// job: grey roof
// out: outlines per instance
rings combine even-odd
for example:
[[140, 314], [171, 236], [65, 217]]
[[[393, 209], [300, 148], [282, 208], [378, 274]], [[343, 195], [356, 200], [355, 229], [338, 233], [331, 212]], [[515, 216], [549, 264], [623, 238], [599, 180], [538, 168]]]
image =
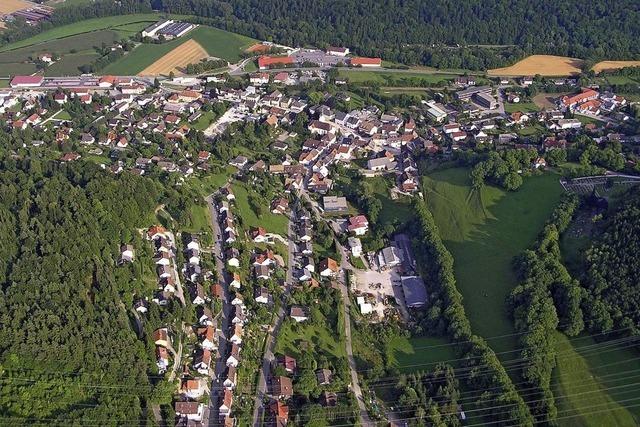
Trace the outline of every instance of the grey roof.
[[405, 298], [406, 305], [409, 307], [419, 307], [425, 305], [427, 296], [425, 284], [421, 278], [417, 276], [403, 276], [401, 278], [403, 291]]

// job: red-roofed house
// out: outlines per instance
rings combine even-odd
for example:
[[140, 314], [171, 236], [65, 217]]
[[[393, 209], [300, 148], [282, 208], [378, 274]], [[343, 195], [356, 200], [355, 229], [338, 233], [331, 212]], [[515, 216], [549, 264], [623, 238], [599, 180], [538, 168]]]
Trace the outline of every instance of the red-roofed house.
[[349, 218], [348, 230], [356, 235], [364, 235], [368, 230], [368, 221], [365, 215], [357, 215]]
[[561, 102], [563, 106], [567, 108], [571, 108], [578, 104], [592, 100], [597, 99], [600, 94], [596, 91], [588, 88], [583, 90], [581, 93], [575, 95], [562, 97]]
[[351, 66], [356, 67], [380, 67], [382, 66], [382, 62], [381, 58], [355, 57], [351, 59]]

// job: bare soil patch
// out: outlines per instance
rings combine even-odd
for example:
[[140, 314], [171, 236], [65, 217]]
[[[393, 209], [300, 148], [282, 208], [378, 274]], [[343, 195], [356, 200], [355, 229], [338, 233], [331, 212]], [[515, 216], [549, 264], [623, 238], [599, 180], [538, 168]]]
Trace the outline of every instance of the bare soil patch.
[[511, 66], [502, 68], [488, 70], [487, 74], [491, 76], [533, 76], [537, 74], [544, 76], [563, 76], [579, 74], [581, 70], [582, 60], [573, 58], [549, 55], [532, 55], [518, 62]]
[[31, 3], [21, 0], [0, 0], [0, 14], [9, 14], [15, 12], [19, 10], [26, 9], [33, 6]]

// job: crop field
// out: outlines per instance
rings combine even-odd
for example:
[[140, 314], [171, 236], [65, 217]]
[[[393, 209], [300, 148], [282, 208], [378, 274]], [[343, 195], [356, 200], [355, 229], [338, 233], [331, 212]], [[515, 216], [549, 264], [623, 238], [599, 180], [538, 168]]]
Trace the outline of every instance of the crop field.
[[0, 14], [8, 14], [24, 9], [31, 7], [31, 3], [21, 0], [2, 0], [0, 3]]
[[558, 76], [575, 75], [580, 73], [581, 69], [582, 60], [573, 58], [549, 55], [532, 55], [508, 67], [487, 70], [488, 76], [532, 76], [538, 74], [544, 76]]
[[167, 75], [171, 72], [177, 73], [181, 73], [183, 67], [189, 64], [197, 63], [209, 56], [200, 44], [193, 40], [189, 40], [175, 48], [158, 60], [140, 72], [139, 75]]
[[594, 72], [599, 73], [602, 71], [606, 71], [618, 69], [628, 67], [636, 67], [640, 66], [640, 61], [601, 61], [596, 64], [592, 69]]
[[[467, 169], [458, 168], [435, 172], [424, 178], [425, 198], [437, 224], [444, 242], [454, 257], [454, 269], [458, 287], [464, 298], [463, 302], [474, 332], [485, 337], [504, 336], [498, 339], [489, 339], [490, 346], [497, 352], [508, 352], [517, 348], [516, 339], [505, 335], [514, 334], [513, 326], [505, 311], [505, 299], [517, 283], [512, 267], [512, 258], [531, 245], [560, 198], [562, 191], [558, 176], [550, 173], [525, 179], [521, 188], [515, 192], [507, 192], [492, 186], [485, 186], [480, 193], [471, 189]], [[518, 355], [514, 352], [499, 355], [502, 361], [512, 359]]]

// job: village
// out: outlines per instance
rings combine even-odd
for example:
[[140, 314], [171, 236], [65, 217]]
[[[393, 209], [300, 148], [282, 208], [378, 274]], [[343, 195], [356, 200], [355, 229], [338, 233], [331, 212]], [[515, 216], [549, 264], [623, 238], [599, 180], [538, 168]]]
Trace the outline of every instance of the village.
[[[155, 272], [156, 290], [148, 295], [137, 295], [133, 306], [138, 322], [143, 325], [153, 303], [160, 311], [179, 303], [188, 314], [177, 320], [170, 317], [152, 333], [158, 374], [177, 386], [173, 406], [177, 425], [259, 425], [286, 425], [295, 411], [301, 378], [311, 375], [315, 390], [310, 399], [324, 407], [346, 407], [366, 421], [368, 407], [359, 384], [351, 346], [351, 314], [357, 314], [373, 324], [394, 318], [410, 326], [414, 314], [427, 304], [428, 288], [414, 259], [411, 237], [392, 228], [385, 232], [351, 187], [369, 181], [389, 200], [405, 203], [421, 195], [421, 165], [433, 158], [449, 160], [464, 152], [526, 148], [535, 151], [528, 174], [547, 167], [549, 152], [569, 147], [584, 133], [600, 142], [615, 141], [629, 147], [640, 141], [640, 135], [629, 134], [626, 125], [632, 121], [625, 98], [596, 88], [579, 88], [572, 78], [556, 82], [574, 92], [558, 96], [550, 107], [535, 113], [517, 110], [534, 78], [502, 79], [480, 86], [472, 76], [458, 77], [450, 86], [451, 96], [434, 89], [433, 98], [399, 111], [374, 103], [353, 108], [351, 84], [326, 68], [347, 62], [354, 67], [381, 67], [380, 59], [349, 57], [347, 48], [329, 48], [325, 53], [299, 49], [286, 56], [260, 56], [258, 71], [238, 76], [182, 76], [162, 80], [139, 77], [85, 76], [70, 78], [14, 76], [8, 89], [0, 90], [0, 116], [4, 129], [20, 140], [20, 135], [32, 135], [32, 141], [17, 149], [40, 150], [64, 163], [87, 159], [110, 173], [157, 176], [179, 187], [224, 170], [224, 180], [206, 197], [211, 239], [154, 223], [140, 232], [145, 238], [145, 248], [122, 245], [120, 264], [146, 262]], [[259, 206], [258, 223], [266, 214], [283, 218], [277, 230], [266, 224], [249, 226], [246, 212], [236, 199], [235, 189], [240, 182], [249, 187], [275, 184], [276, 193], [267, 206]], [[266, 147], [231, 147], [222, 155], [219, 147], [249, 124], [260, 130]], [[334, 336], [340, 348], [330, 351], [301, 338], [311, 331]], [[189, 31], [167, 20], [151, 31]], [[521, 130], [541, 127], [546, 135], [536, 141]], [[310, 360], [296, 348], [313, 346]], [[286, 68], [309, 62], [322, 68]], [[336, 303], [325, 307], [320, 301], [327, 299]], [[595, 118], [585, 124], [577, 116]], [[143, 261], [138, 253], [153, 253]]]

